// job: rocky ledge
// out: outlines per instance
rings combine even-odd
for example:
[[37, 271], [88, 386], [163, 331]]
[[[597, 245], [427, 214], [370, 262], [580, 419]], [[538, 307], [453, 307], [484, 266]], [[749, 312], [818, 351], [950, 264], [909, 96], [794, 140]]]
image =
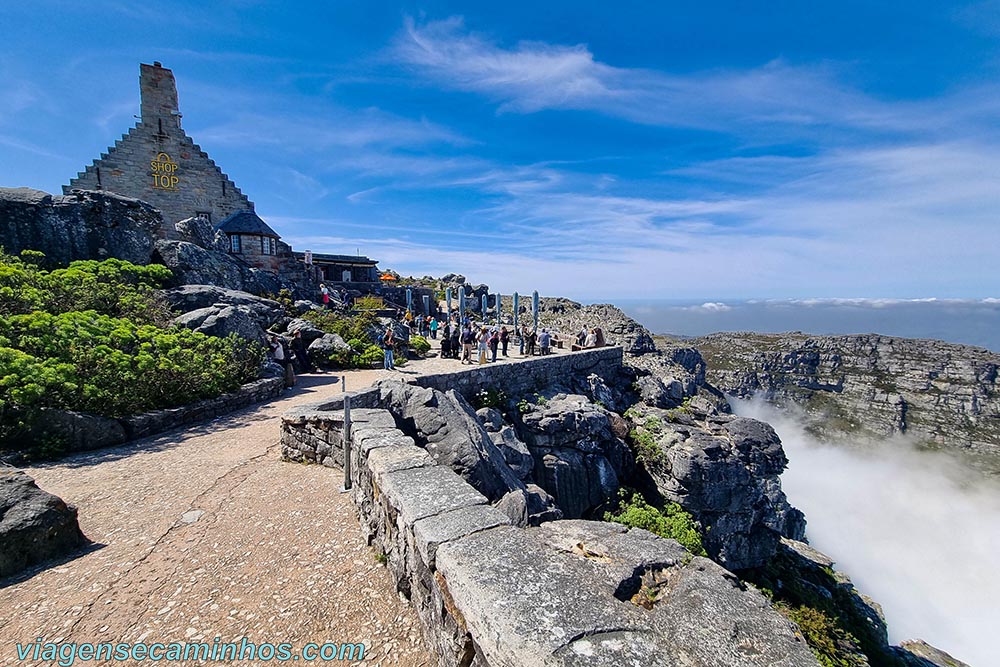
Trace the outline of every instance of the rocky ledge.
[[774, 334], [720, 333], [689, 341], [700, 349], [708, 363], [707, 379], [725, 392], [740, 397], [759, 395], [778, 404], [793, 403], [804, 407], [811, 420], [811, 430], [821, 436], [862, 435], [881, 437], [902, 433], [914, 437], [920, 444], [968, 450], [993, 457], [1000, 456], [1000, 384], [998, 380], [999, 355], [984, 349], [932, 340], [909, 339], [876, 335], [815, 336], [799, 333]]

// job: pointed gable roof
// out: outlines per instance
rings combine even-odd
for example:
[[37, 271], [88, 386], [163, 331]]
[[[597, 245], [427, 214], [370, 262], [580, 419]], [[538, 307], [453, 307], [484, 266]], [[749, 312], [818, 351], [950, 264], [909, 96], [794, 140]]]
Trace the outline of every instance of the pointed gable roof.
[[253, 235], [268, 236], [278, 239], [281, 237], [271, 228], [252, 210], [240, 210], [231, 214], [220, 223], [216, 228], [228, 234], [249, 234]]

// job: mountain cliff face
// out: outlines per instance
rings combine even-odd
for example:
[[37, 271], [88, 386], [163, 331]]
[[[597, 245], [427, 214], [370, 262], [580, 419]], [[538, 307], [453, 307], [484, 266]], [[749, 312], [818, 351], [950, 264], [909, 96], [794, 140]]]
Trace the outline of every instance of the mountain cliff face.
[[1000, 356], [985, 349], [931, 340], [909, 339], [876, 335], [815, 336], [799, 333], [771, 334], [741, 333], [720, 333], [689, 341], [702, 352], [708, 365], [707, 380], [729, 394], [745, 398], [756, 394], [778, 404], [793, 403], [804, 407], [811, 420], [811, 430], [822, 436], [867, 435], [883, 437], [898, 434], [910, 435], [920, 444], [1000, 457], [1000, 384], [997, 379]]

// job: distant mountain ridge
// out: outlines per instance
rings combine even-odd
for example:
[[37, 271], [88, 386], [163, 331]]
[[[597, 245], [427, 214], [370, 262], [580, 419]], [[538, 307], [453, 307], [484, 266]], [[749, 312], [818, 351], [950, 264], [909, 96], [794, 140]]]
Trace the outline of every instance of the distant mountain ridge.
[[882, 437], [905, 433], [921, 444], [1000, 457], [1000, 355], [982, 348], [933, 340], [904, 338], [874, 334], [815, 336], [799, 332], [775, 334], [737, 332], [714, 334], [686, 341], [701, 351], [708, 365], [707, 379], [724, 392], [743, 398], [758, 395], [778, 404], [791, 403], [804, 407], [810, 420], [810, 429], [823, 437], [857, 434]]

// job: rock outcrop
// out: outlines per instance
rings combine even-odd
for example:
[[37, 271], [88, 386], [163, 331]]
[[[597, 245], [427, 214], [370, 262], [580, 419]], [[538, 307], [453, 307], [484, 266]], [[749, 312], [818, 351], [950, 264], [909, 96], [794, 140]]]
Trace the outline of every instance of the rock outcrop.
[[33, 478], [21, 471], [9, 469], [0, 469], [0, 577], [5, 577], [48, 559], [64, 556], [88, 542], [79, 527], [76, 508], [67, 504], [57, 497], [38, 488]]
[[657, 351], [651, 334], [646, 328], [628, 316], [618, 308], [609, 304], [594, 304], [576, 308], [569, 308], [559, 311], [544, 312], [540, 319], [544, 325], [555, 329], [569, 336], [574, 336], [583, 328], [601, 327], [608, 344], [622, 346], [627, 354], [635, 355]]
[[743, 398], [756, 394], [776, 403], [793, 403], [804, 407], [811, 420], [810, 429], [821, 436], [866, 435], [881, 437], [896, 434], [910, 435], [922, 444], [969, 450], [993, 456], [1000, 456], [1000, 356], [985, 349], [931, 340], [917, 340], [876, 335], [814, 336], [799, 333], [773, 334], [724, 333], [693, 340], [708, 362], [708, 379], [726, 392]]
[[608, 503], [616, 500], [621, 484], [633, 473], [634, 459], [627, 445], [614, 433], [609, 412], [580, 395], [558, 394], [549, 399], [540, 398], [534, 403], [522, 403], [523, 410], [517, 424], [518, 433], [534, 460], [533, 480], [553, 497], [567, 518], [580, 518], [608, 508]]
[[180, 314], [174, 319], [176, 324], [208, 335], [224, 337], [230, 334], [237, 334], [247, 339], [263, 343], [266, 339], [266, 331], [284, 317], [284, 310], [278, 302], [244, 292], [201, 284], [184, 286], [160, 291], [169, 308]]
[[6, 252], [17, 255], [21, 250], [41, 250], [52, 265], [64, 265], [77, 260], [117, 258], [137, 264], [148, 264], [163, 219], [156, 209], [141, 201], [105, 192], [80, 191], [70, 195], [54, 195], [27, 188], [0, 188], [0, 241]]

